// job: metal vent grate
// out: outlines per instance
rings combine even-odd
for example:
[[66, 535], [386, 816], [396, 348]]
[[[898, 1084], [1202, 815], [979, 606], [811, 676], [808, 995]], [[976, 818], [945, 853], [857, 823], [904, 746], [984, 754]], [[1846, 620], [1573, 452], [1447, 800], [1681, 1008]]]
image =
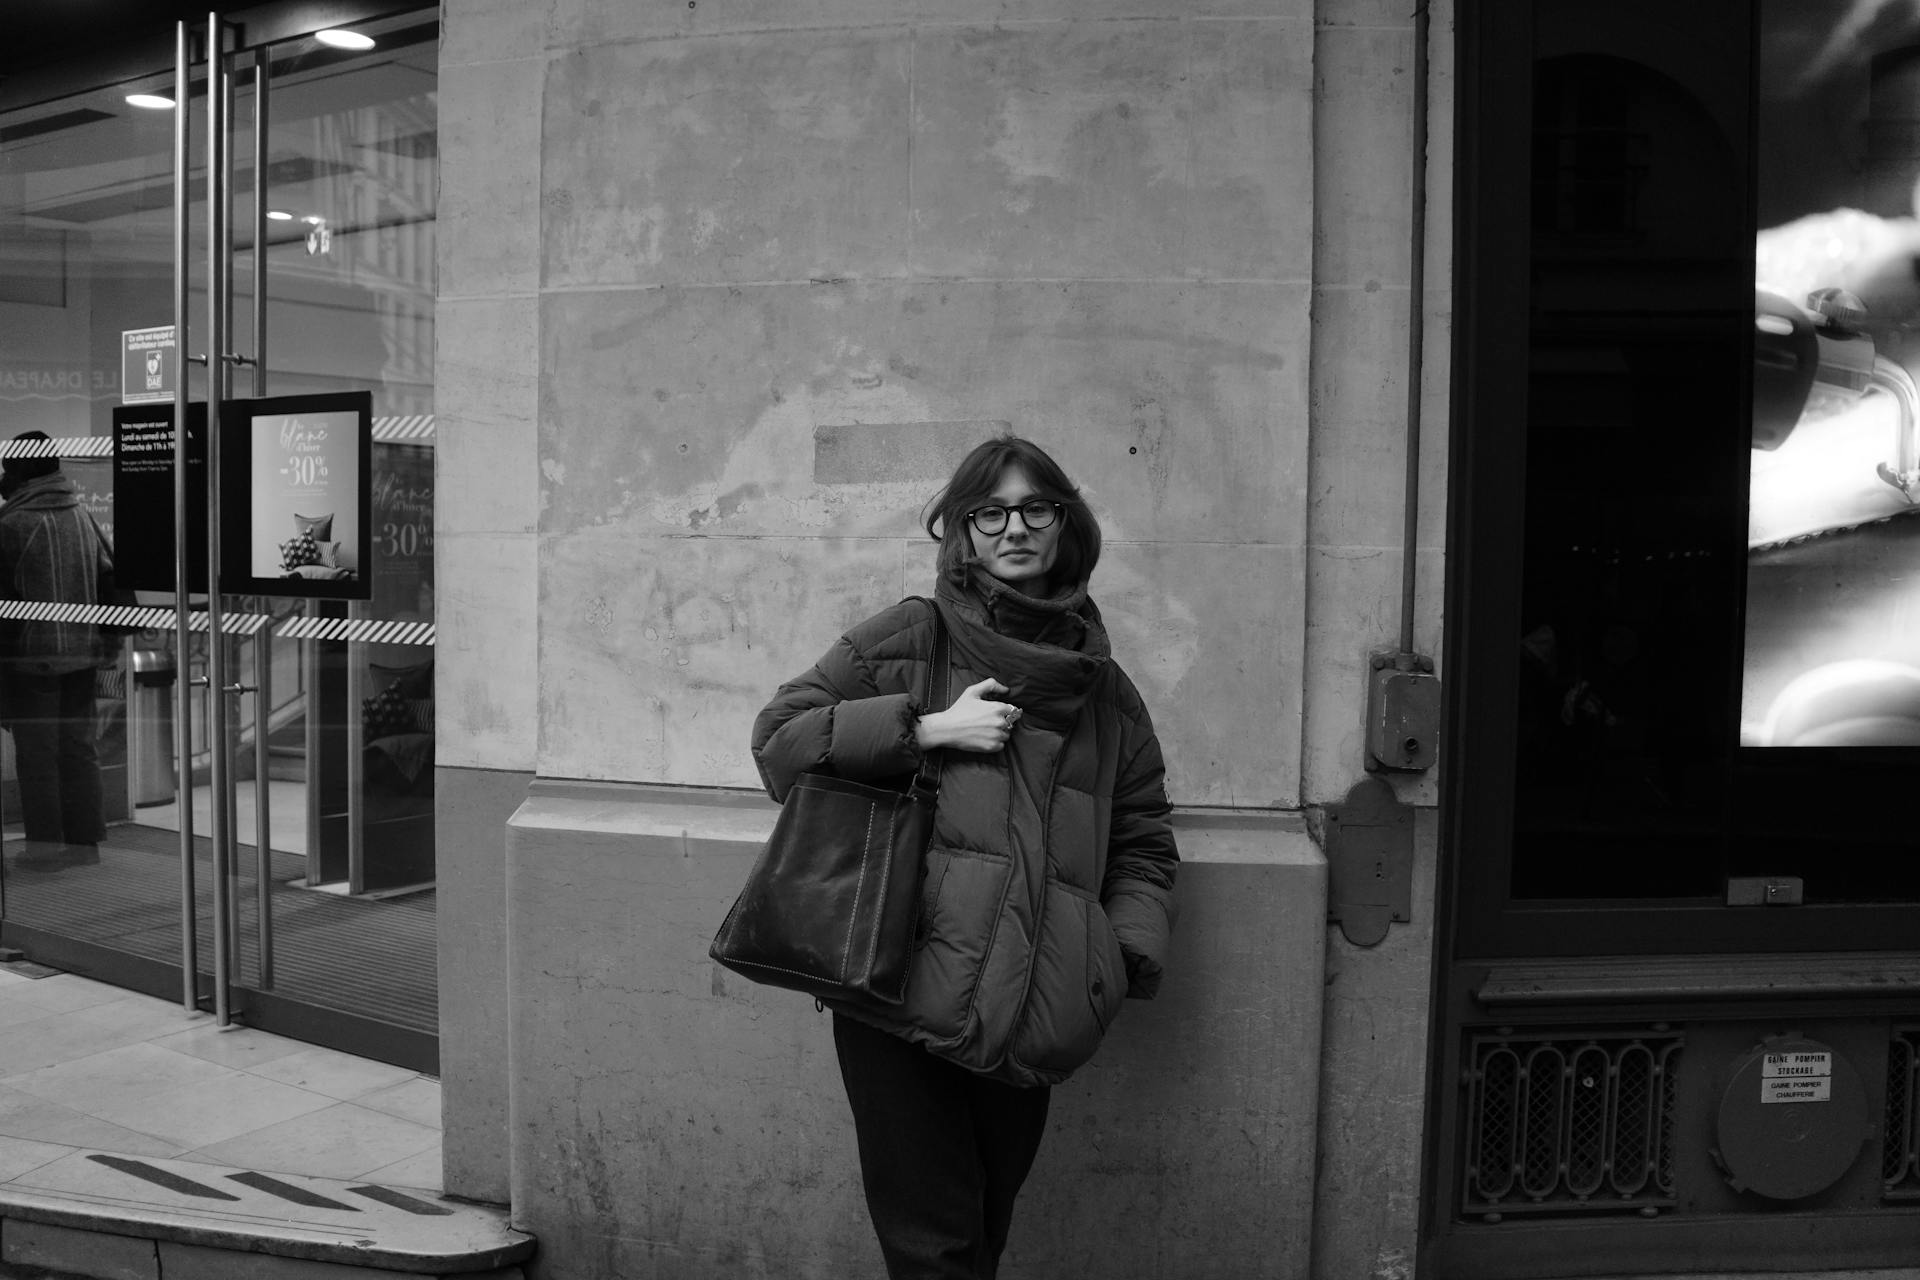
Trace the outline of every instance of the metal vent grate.
[[[1673, 1163], [1674, 1073], [1684, 1037], [1677, 1033], [1592, 1032], [1587, 1034], [1474, 1035], [1469, 1045], [1463, 1211], [1491, 1216], [1514, 1212], [1635, 1212], [1674, 1204]], [[1920, 1198], [1920, 1175], [1907, 1165]]]
[[1883, 1186], [1887, 1199], [1920, 1200], [1920, 1122], [1920, 1025], [1893, 1026], [1889, 1041], [1883, 1152]]

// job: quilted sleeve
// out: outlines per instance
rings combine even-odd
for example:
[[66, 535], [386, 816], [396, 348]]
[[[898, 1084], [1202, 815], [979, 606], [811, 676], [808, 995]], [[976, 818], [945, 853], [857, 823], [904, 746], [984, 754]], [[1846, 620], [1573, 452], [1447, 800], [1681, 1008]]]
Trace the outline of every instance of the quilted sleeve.
[[882, 693], [875, 683], [871, 667], [852, 639], [843, 635], [805, 674], [783, 684], [754, 722], [751, 749], [763, 784], [774, 801], [781, 802], [799, 775], [814, 771], [862, 781], [910, 772], [919, 766], [921, 755], [914, 733], [920, 710], [917, 699], [905, 692]]
[[1123, 757], [1115, 787], [1107, 868], [1102, 889], [1102, 904], [1127, 962], [1130, 998], [1151, 998], [1157, 994], [1177, 912], [1173, 894], [1179, 858], [1170, 823], [1170, 805], [1165, 792], [1163, 755], [1144, 706], [1135, 706], [1130, 717], [1131, 729], [1123, 741]]

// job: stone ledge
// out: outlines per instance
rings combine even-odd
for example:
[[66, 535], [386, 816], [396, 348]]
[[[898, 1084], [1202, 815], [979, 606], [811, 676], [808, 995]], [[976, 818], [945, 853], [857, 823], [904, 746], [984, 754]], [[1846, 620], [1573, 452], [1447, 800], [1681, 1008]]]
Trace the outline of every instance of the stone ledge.
[[[610, 836], [664, 838], [668, 840], [764, 843], [780, 810], [761, 793], [737, 789], [685, 788], [643, 784], [536, 778], [529, 787], [527, 797], [509, 821], [509, 827], [527, 832], [564, 831]], [[1325, 859], [1310, 834], [1302, 811], [1176, 807], [1173, 814], [1174, 829], [1184, 863], [1235, 863], [1324, 868]]]

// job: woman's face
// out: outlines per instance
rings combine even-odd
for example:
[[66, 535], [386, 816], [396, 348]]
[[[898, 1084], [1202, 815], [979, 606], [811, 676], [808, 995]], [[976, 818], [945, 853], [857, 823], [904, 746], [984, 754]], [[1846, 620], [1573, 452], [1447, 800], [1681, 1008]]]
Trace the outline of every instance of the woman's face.
[[1020, 586], [1030, 595], [1043, 595], [1057, 554], [1064, 518], [1057, 512], [1053, 523], [1041, 529], [1030, 529], [1018, 507], [1040, 495], [1023, 469], [1015, 463], [1003, 471], [993, 492], [978, 505], [1007, 508], [1006, 526], [996, 534], [983, 534], [970, 518], [968, 526], [973, 552], [986, 570], [1001, 581]]

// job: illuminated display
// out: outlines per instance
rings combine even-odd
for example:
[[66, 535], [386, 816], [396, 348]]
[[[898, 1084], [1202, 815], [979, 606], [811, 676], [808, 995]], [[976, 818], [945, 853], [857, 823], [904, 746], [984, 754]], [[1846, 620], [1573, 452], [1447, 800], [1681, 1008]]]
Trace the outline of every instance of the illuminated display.
[[223, 408], [223, 478], [228, 516], [238, 527], [223, 530], [223, 584], [227, 590], [264, 595], [366, 600], [371, 595], [370, 464], [371, 432], [370, 394], [361, 392], [235, 401]]
[[1868, 7], [1813, 0], [1766, 0], [1761, 9], [1752, 432], [1748, 494], [1748, 555], [1740, 741], [1747, 747], [1880, 747], [1920, 744], [1920, 519], [1920, 396], [1913, 381], [1920, 353], [1920, 15], [1883, 13], [1871, 22]]

